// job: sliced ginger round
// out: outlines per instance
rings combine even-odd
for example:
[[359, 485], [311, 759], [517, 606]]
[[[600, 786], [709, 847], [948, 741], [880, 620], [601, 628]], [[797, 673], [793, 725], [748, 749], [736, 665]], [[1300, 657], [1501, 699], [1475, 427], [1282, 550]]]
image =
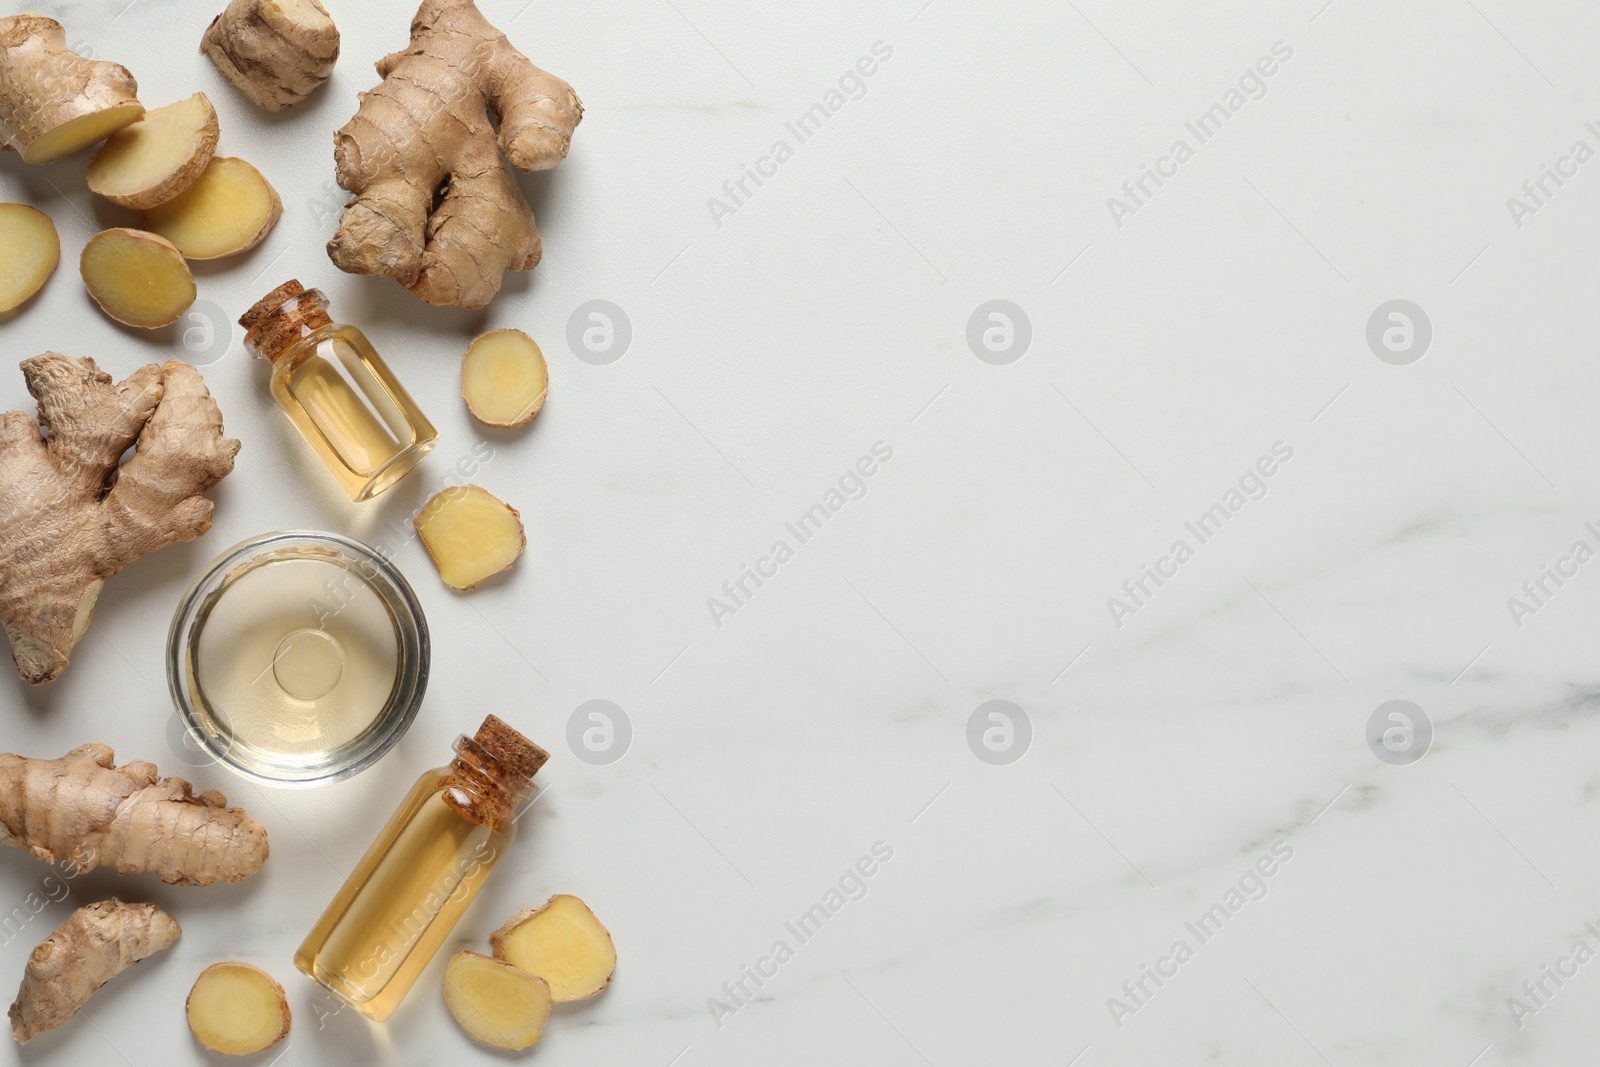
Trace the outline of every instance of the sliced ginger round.
[[592, 997], [609, 985], [616, 963], [616, 951], [610, 934], [584, 902], [576, 896], [562, 894], [551, 897], [545, 905], [521, 911], [491, 936], [495, 958], [546, 980], [555, 1003], [565, 1003]]
[[51, 219], [41, 211], [23, 204], [0, 203], [0, 313], [11, 311], [34, 295], [58, 266], [60, 254], [59, 237]]
[[462, 363], [462, 394], [470, 413], [487, 426], [499, 428], [519, 427], [532, 420], [542, 408], [548, 391], [548, 369], [540, 348], [527, 334], [515, 329], [499, 329], [481, 335], [469, 347]]
[[459, 590], [469, 589], [490, 576], [510, 567], [526, 546], [526, 538], [518, 512], [480, 487], [469, 485], [444, 489], [428, 501], [414, 520], [414, 526], [445, 583]]
[[255, 167], [236, 157], [214, 157], [195, 181], [180, 194], [143, 212], [148, 229], [168, 239], [188, 259], [205, 260], [230, 256], [250, 249], [266, 237], [283, 211], [278, 194]]
[[79, 266], [90, 295], [110, 317], [131, 326], [153, 329], [173, 323], [193, 304], [197, 289], [184, 257], [173, 244], [160, 236], [135, 229], [115, 228], [96, 234], [84, 247]]
[[146, 112], [145, 117], [113, 134], [89, 161], [86, 177], [89, 189], [115, 203], [136, 210], [148, 209], [169, 200], [190, 187], [206, 168], [215, 151], [220, 130], [214, 108], [204, 93], [197, 93], [187, 99]]
[[475, 952], [461, 950], [447, 965], [444, 982], [445, 1003], [454, 1017], [471, 1038], [492, 1047], [514, 1051], [528, 1048], [537, 1042], [550, 1015], [552, 1001], [550, 988], [544, 980], [507, 964]]
[[34, 164], [44, 164], [72, 155], [96, 143], [141, 118], [145, 112], [141, 104], [133, 102], [120, 104], [79, 116], [55, 127], [29, 144], [22, 152], [24, 161]]
[[261, 1051], [279, 1042], [289, 1033], [292, 1017], [283, 988], [266, 972], [250, 964], [238, 962], [224, 962], [208, 967], [197, 979], [188, 997], [186, 1011], [189, 1026], [196, 1039], [209, 1050], [231, 1055], [245, 1055]]

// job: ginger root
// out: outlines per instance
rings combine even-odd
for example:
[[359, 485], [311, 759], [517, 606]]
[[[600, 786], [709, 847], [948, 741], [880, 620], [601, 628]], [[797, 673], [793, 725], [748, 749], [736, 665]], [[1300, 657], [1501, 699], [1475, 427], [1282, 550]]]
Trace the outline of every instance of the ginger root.
[[334, 135], [338, 185], [355, 194], [327, 248], [332, 261], [347, 273], [390, 276], [430, 305], [483, 307], [499, 292], [504, 270], [531, 270], [541, 257], [541, 243], [534, 217], [500, 151], [521, 171], [549, 169], [565, 157], [583, 106], [567, 82], [534, 66], [467, 0], [424, 0], [412, 22], [410, 47], [378, 61], [381, 84], [364, 94], [356, 116]]
[[56, 269], [60, 255], [59, 237], [51, 219], [41, 211], [23, 204], [0, 204], [0, 258], [0, 313], [11, 311], [33, 296]]
[[[118, 385], [92, 361], [49, 352], [21, 362], [26, 387], [38, 403], [38, 424], [21, 412], [0, 413], [0, 616], [21, 677], [35, 684], [54, 680], [67, 666], [71, 652], [89, 626], [92, 608], [105, 580], [135, 560], [173, 542], [189, 540], [209, 530], [213, 504], [203, 495], [231, 471], [240, 442], [223, 437], [221, 416], [196, 368], [177, 362], [142, 367]], [[137, 443], [136, 455], [120, 464], [124, 450]]]
[[259, 1052], [276, 1044], [289, 1034], [292, 1016], [283, 987], [265, 971], [248, 963], [224, 962], [210, 966], [199, 975], [186, 1001], [186, 1017], [192, 1034], [207, 1049], [229, 1055], [245, 1055]]
[[194, 279], [181, 252], [168, 240], [152, 233], [129, 228], [114, 228], [98, 233], [87, 242], [80, 258], [80, 273], [90, 295], [106, 314], [123, 324], [153, 330], [176, 322], [193, 303], [197, 292]]
[[442, 490], [425, 504], [414, 521], [414, 526], [445, 583], [458, 590], [467, 590], [489, 577], [511, 566], [525, 548], [526, 540], [518, 512], [480, 487], [469, 485]]
[[540, 348], [527, 334], [515, 329], [501, 329], [485, 333], [472, 342], [463, 360], [461, 376], [463, 398], [471, 414], [486, 425], [497, 428], [520, 427], [533, 419], [542, 408], [548, 391], [548, 369]]
[[237, 157], [216, 157], [192, 185], [171, 200], [145, 210], [143, 217], [149, 230], [170, 242], [186, 259], [205, 260], [231, 256], [255, 247], [267, 236], [283, 212], [279, 195], [254, 166]]
[[66, 44], [64, 27], [53, 19], [31, 13], [0, 19], [0, 142], [0, 150], [18, 150], [27, 163], [46, 163], [76, 153], [143, 117], [144, 109], [136, 97], [137, 84], [127, 69], [115, 63], [87, 59], [72, 51]]
[[227, 807], [225, 795], [211, 789], [195, 797], [190, 783], [178, 777], [160, 779], [155, 765], [137, 760], [116, 768], [112, 748], [88, 743], [53, 761], [0, 753], [0, 844], [25, 849], [45, 863], [63, 862], [75, 873], [108, 866], [122, 873], [153, 872], [167, 884], [203, 886], [219, 881], [235, 883], [257, 872], [270, 854], [266, 830], [241, 809]]
[[148, 209], [173, 198], [194, 183], [210, 162], [218, 143], [219, 125], [215, 110], [203, 92], [146, 113], [142, 119], [113, 134], [91, 159], [85, 177], [91, 190], [116, 204], [136, 210]]
[[21, 1044], [68, 1021], [106, 982], [138, 962], [175, 944], [182, 932], [176, 921], [153, 904], [130, 904], [112, 899], [79, 908], [31, 953], [17, 997], [9, 1010], [13, 1036]]
[[447, 1008], [472, 1039], [496, 1048], [518, 1052], [538, 1042], [551, 1011], [551, 989], [544, 980], [498, 960], [470, 951], [460, 951], [447, 965], [444, 981], [444, 992]]
[[340, 51], [339, 31], [319, 0], [234, 0], [215, 18], [203, 35], [200, 50], [237, 89], [259, 106], [271, 112], [283, 111], [304, 99], [329, 79]]
[[545, 980], [554, 1003], [566, 1003], [594, 996], [609, 984], [616, 964], [616, 951], [610, 934], [584, 902], [575, 896], [563, 894], [551, 897], [544, 905], [523, 910], [490, 936], [495, 958]]

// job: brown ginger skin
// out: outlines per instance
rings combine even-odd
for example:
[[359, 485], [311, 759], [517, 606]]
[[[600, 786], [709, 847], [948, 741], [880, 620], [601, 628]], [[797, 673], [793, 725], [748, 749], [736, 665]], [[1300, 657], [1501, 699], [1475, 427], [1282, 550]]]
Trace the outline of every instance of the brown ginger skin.
[[189, 782], [179, 778], [160, 779], [155, 765], [138, 760], [116, 768], [112, 749], [101, 744], [84, 745], [53, 761], [0, 753], [0, 844], [25, 849], [45, 863], [64, 862], [75, 873], [106, 866], [123, 873], [152, 872], [168, 884], [205, 886], [218, 881], [235, 883], [257, 872], [269, 856], [267, 830], [241, 809], [227, 807], [226, 798], [214, 789], [195, 796]]
[[[64, 27], [53, 19], [34, 14], [22, 14], [0, 19], [0, 151], [20, 151], [25, 162], [43, 163], [78, 150], [141, 118], [144, 111], [137, 98], [137, 85], [131, 73], [119, 64], [85, 58], [67, 47]], [[71, 123], [78, 123], [79, 132], [64, 131]], [[47, 135], [62, 130], [55, 140], [46, 140]]]
[[234, 86], [257, 105], [271, 112], [283, 111], [306, 98], [329, 79], [339, 54], [340, 40], [337, 28], [319, 0], [232, 0], [205, 31], [200, 48]]
[[[66, 668], [72, 650], [87, 629], [94, 603], [105, 580], [133, 561], [168, 544], [197, 537], [211, 526], [212, 502], [203, 495], [231, 471], [240, 442], [223, 437], [221, 416], [197, 369], [179, 362], [144, 366], [117, 384], [92, 361], [50, 352], [21, 362], [27, 388], [38, 402], [38, 425], [23, 412], [0, 413], [0, 616], [21, 677], [34, 684], [52, 681]], [[137, 454], [118, 469], [124, 451], [137, 442]]]
[[[584, 109], [568, 83], [536, 67], [489, 23], [470, 0], [424, 0], [412, 23], [410, 47], [378, 61], [382, 83], [363, 95], [357, 115], [335, 134], [336, 175], [340, 186], [355, 194], [327, 248], [333, 263], [348, 273], [390, 276], [429, 304], [479, 308], [498, 293], [505, 270], [531, 270], [542, 254], [535, 219], [506, 162], [524, 171], [549, 169], [565, 157]], [[489, 115], [499, 116], [498, 135]]]
[[31, 953], [19, 991], [9, 1011], [14, 1039], [23, 1045], [36, 1036], [68, 1021], [105, 983], [134, 964], [175, 944], [182, 932], [175, 920], [153, 904], [128, 904], [114, 898], [78, 909]]

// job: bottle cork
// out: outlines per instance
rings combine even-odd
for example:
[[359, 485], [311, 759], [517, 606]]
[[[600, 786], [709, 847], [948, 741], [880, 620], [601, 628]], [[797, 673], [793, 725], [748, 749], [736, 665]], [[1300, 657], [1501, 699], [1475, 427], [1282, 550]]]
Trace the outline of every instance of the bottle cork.
[[327, 300], [319, 290], [308, 290], [295, 278], [277, 287], [255, 303], [237, 322], [247, 330], [245, 341], [252, 353], [271, 362], [276, 359], [303, 336], [332, 322], [326, 310]]

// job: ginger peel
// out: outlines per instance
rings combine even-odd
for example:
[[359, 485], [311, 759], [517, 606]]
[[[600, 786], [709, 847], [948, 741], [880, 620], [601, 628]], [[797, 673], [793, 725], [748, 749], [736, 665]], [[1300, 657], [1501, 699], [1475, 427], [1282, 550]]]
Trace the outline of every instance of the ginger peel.
[[153, 904], [131, 904], [112, 899], [80, 908], [32, 951], [16, 1000], [8, 1010], [14, 1038], [23, 1045], [37, 1035], [64, 1024], [107, 982], [134, 964], [175, 944], [182, 932], [176, 921]]
[[470, 0], [424, 0], [412, 22], [410, 47], [378, 61], [381, 84], [363, 95], [356, 116], [334, 135], [338, 185], [355, 194], [327, 248], [332, 261], [347, 273], [390, 276], [430, 305], [483, 307], [499, 292], [505, 270], [531, 270], [542, 254], [535, 219], [506, 162], [524, 171], [549, 169], [565, 157], [584, 109], [568, 83], [536, 67], [489, 23]]
[[[144, 366], [117, 384], [90, 360], [50, 352], [21, 362], [26, 387], [38, 402], [38, 424], [21, 412], [0, 413], [0, 595], [0, 617], [21, 677], [34, 684], [52, 681], [66, 668], [72, 651], [87, 629], [94, 603], [105, 580], [130, 563], [166, 545], [200, 536], [211, 526], [212, 503], [203, 495], [231, 471], [240, 442], [223, 437], [221, 416], [197, 369], [179, 362]], [[122, 464], [124, 450], [137, 443], [137, 453]]]
[[143, 117], [144, 109], [137, 99], [137, 84], [128, 70], [118, 64], [85, 58], [67, 47], [63, 26], [53, 19], [33, 14], [23, 14], [0, 19], [0, 150], [17, 150], [27, 163], [46, 163], [76, 153]]
[[220, 881], [233, 884], [257, 872], [269, 856], [267, 830], [241, 809], [227, 807], [224, 795], [212, 789], [195, 797], [191, 784], [180, 778], [160, 779], [155, 765], [138, 760], [116, 768], [112, 748], [89, 743], [53, 761], [0, 753], [0, 844], [25, 849], [45, 863], [63, 862], [76, 873], [107, 866], [121, 873], [153, 872], [167, 884], [204, 886]]

